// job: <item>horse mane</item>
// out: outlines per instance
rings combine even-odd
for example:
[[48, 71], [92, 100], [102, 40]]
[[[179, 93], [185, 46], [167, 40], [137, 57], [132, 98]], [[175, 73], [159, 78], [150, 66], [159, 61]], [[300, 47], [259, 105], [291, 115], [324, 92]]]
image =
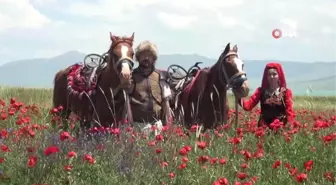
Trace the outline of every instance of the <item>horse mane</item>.
[[[212, 67], [211, 65], [211, 70], [216, 67], [216, 65], [220, 64], [218, 63], [220, 62], [224, 59], [225, 55], [223, 55], [227, 52], [224, 50], [227, 48], [224, 48], [221, 53], [217, 61], [216, 62]], [[231, 48], [230, 48], [228, 52], [227, 53], [229, 53], [233, 51]]]
[[210, 67], [207, 68], [212, 72], [215, 72], [214, 75], [218, 74], [214, 71], [217, 67], [217, 65], [219, 65], [219, 63], [223, 60], [224, 52], [225, 54], [225, 49], [224, 49], [218, 58], [215, 64], [214, 64]]
[[218, 58], [216, 62], [212, 67], [211, 65], [211, 68], [215, 66], [218, 62], [220, 62], [223, 57], [223, 56], [225, 53], [225, 47], [221, 52], [221, 53]]

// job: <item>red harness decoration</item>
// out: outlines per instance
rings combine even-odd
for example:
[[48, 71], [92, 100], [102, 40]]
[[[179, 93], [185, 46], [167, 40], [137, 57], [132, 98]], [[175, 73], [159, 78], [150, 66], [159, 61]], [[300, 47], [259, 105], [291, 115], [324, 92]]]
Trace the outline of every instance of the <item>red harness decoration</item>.
[[195, 76], [189, 84], [184, 88], [182, 96], [182, 106], [183, 104], [185, 108], [184, 109], [184, 110], [189, 108], [188, 102], [190, 94], [191, 91], [193, 87], [195, 82], [199, 75], [201, 70], [198, 70]]
[[88, 95], [91, 95], [95, 89], [97, 85], [97, 77], [96, 73], [94, 77], [92, 80], [90, 87], [87, 87], [87, 85], [90, 79], [90, 76], [86, 76], [86, 75], [82, 73], [82, 71], [84, 67], [82, 64], [74, 64], [71, 68], [67, 78], [68, 83], [68, 91], [69, 89], [70, 93], [77, 94], [81, 96], [82, 96], [85, 91]]

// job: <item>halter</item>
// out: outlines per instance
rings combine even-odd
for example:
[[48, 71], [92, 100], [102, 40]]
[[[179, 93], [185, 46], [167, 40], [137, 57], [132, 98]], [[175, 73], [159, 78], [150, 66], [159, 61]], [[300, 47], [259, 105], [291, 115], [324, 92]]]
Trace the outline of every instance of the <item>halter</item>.
[[[220, 66], [218, 70], [219, 79], [221, 84], [226, 87], [227, 90], [231, 88], [237, 88], [237, 85], [241, 83], [241, 82], [246, 80], [246, 78], [240, 78], [244, 75], [246, 75], [246, 73], [244, 72], [238, 72], [234, 74], [231, 78], [228, 77], [226, 69], [225, 69], [223, 60], [224, 60], [230, 56], [234, 55], [238, 57], [237, 53], [235, 52], [228, 52], [224, 57], [220, 57], [222, 58], [220, 64]], [[222, 77], [222, 71], [226, 80], [224, 82]]]
[[114, 49], [118, 44], [123, 43], [130, 44], [128, 45], [132, 46], [132, 43], [129, 41], [125, 39], [121, 39], [114, 43], [113, 42], [110, 50], [111, 52], [112, 53], [108, 52], [107, 55], [112, 55], [109, 57], [112, 57], [113, 64], [113, 68], [117, 75], [118, 75], [119, 77], [120, 73], [118, 70], [119, 67], [124, 63], [128, 64], [130, 67], [132, 72], [134, 64], [133, 59], [127, 56], [126, 57], [122, 57], [116, 62], [115, 63], [113, 55], [116, 55], [113, 52]]

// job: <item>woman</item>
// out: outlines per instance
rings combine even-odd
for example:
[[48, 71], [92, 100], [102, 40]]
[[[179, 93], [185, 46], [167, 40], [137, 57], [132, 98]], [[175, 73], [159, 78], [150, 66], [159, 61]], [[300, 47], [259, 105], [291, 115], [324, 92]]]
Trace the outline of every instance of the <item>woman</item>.
[[245, 111], [251, 111], [258, 103], [260, 100], [261, 114], [258, 122], [258, 126], [262, 126], [266, 124], [268, 127], [275, 120], [277, 119], [285, 124], [288, 122], [293, 122], [294, 120], [295, 114], [293, 110], [292, 97], [292, 91], [286, 87], [286, 82], [284, 73], [282, 67], [280, 63], [268, 63], [264, 70], [261, 87], [257, 88], [253, 95], [247, 100], [241, 99], [239, 102], [240, 106], [242, 106]]

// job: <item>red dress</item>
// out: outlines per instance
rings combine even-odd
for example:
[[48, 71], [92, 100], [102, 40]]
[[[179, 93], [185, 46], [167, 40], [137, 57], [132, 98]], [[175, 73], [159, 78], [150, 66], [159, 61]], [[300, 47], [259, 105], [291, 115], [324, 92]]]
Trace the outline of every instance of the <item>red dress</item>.
[[[278, 119], [284, 123], [284, 124], [288, 122], [294, 122], [295, 114], [293, 110], [292, 91], [286, 87], [286, 82], [283, 70], [282, 69], [281, 64], [277, 63], [269, 63], [265, 68], [263, 77], [262, 86], [256, 89], [252, 96], [247, 100], [242, 99], [239, 103], [245, 111], [251, 111], [260, 101], [261, 113], [259, 120], [258, 126], [265, 124], [269, 126], [275, 119]], [[276, 69], [278, 73], [280, 84], [280, 88], [276, 92], [271, 94], [267, 90], [268, 88], [267, 73], [270, 68]]]

